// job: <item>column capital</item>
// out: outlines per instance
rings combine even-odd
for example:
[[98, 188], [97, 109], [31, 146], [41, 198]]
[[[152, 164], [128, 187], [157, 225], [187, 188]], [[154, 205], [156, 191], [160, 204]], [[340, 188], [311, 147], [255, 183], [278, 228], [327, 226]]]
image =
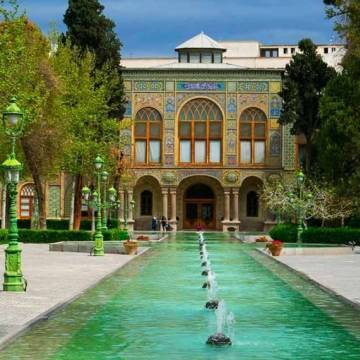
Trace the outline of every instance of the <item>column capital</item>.
[[161, 192], [163, 195], [167, 195], [169, 191], [169, 188], [163, 188], [162, 186], [161, 191]]
[[240, 190], [240, 188], [232, 188], [232, 192], [234, 195], [238, 195]]

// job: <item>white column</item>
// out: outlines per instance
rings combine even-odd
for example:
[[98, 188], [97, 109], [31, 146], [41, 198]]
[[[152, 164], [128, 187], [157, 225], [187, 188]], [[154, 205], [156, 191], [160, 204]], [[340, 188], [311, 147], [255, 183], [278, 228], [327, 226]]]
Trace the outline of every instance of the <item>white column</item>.
[[168, 218], [168, 188], [164, 188], [163, 190], [162, 188], [162, 193], [163, 211], [161, 218], [162, 218], [163, 215], [167, 220]]
[[131, 201], [133, 200], [133, 189], [129, 189], [127, 192], [128, 196], [127, 197], [128, 215], [128, 222], [134, 222], [133, 215], [133, 209], [131, 205]]
[[233, 220], [234, 222], [238, 222], [239, 220], [239, 189], [235, 188], [232, 189], [233, 197]]
[[174, 189], [170, 189], [171, 205], [171, 218], [170, 222], [171, 226], [173, 229], [173, 231], [177, 231], [176, 206], [176, 188], [172, 188]]
[[124, 222], [124, 211], [125, 201], [124, 190], [120, 190], [119, 193], [120, 206], [119, 213], [119, 220], [122, 225]]
[[224, 201], [225, 199], [224, 210], [225, 214], [224, 215], [224, 222], [228, 222], [230, 218], [230, 191], [227, 189], [225, 189], [224, 192]]

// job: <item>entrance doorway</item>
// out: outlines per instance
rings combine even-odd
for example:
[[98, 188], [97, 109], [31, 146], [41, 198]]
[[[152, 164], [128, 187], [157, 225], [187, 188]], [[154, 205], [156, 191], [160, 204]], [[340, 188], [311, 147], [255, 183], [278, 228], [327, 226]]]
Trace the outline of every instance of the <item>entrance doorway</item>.
[[202, 184], [195, 184], [188, 188], [185, 194], [184, 205], [184, 223], [183, 225], [184, 229], [195, 229], [200, 226], [204, 229], [211, 230], [216, 229], [216, 215], [215, 198], [214, 194], [212, 190], [209, 186]]

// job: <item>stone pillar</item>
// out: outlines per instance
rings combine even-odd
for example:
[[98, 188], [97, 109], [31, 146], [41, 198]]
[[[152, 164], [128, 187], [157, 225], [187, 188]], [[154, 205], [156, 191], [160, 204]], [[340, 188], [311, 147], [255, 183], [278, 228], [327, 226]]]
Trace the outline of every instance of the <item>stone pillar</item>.
[[225, 190], [224, 193], [224, 222], [226, 221], [227, 223], [230, 219], [230, 192], [229, 190]]
[[123, 224], [124, 222], [124, 211], [125, 201], [124, 190], [120, 190], [119, 192], [119, 196], [120, 204], [119, 212], [118, 217], [119, 215], [119, 220], [120, 224]]
[[161, 219], [163, 215], [167, 220], [168, 218], [168, 188], [163, 188], [162, 191], [162, 202], [163, 204], [161, 217]]
[[172, 188], [171, 190], [170, 188], [171, 206], [171, 217], [170, 224], [173, 229], [173, 231], [177, 231], [177, 222], [176, 215], [177, 217], [176, 210], [176, 188]]
[[234, 222], [238, 222], [239, 220], [239, 189], [235, 188], [232, 189], [233, 197], [233, 220]]
[[226, 189], [228, 188], [224, 189], [224, 218], [222, 222], [223, 226], [223, 231], [228, 231], [228, 229], [231, 225], [230, 218], [230, 189]]
[[133, 231], [134, 229], [134, 223], [133, 210], [131, 204], [132, 199], [133, 201], [133, 189], [129, 189], [128, 191], [127, 189], [127, 197], [128, 215], [128, 229], [129, 231]]

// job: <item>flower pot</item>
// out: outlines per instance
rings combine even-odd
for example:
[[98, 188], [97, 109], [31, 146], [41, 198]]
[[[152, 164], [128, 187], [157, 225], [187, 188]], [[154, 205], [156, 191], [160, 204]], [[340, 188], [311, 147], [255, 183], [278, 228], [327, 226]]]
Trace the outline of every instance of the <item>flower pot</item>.
[[269, 247], [270, 253], [271, 251], [272, 256], [280, 256], [282, 249], [282, 245], [278, 246], [274, 245], [272, 245]]
[[125, 241], [123, 244], [126, 254], [130, 255], [134, 255], [137, 254], [138, 244], [136, 241]]

